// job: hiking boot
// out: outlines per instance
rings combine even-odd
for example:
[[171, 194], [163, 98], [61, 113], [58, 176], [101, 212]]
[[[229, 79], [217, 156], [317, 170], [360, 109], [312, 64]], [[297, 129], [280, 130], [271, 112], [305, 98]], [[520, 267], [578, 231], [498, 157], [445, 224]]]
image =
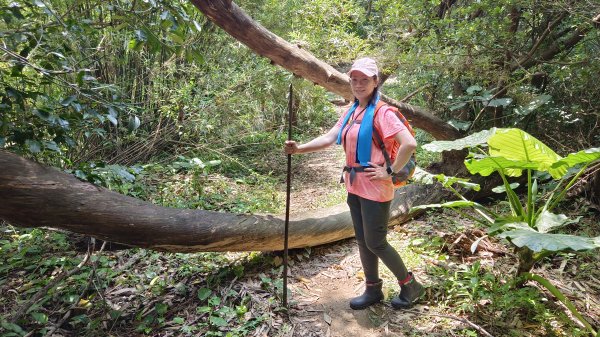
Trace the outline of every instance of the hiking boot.
[[399, 295], [394, 297], [391, 301], [392, 307], [396, 309], [406, 309], [412, 307], [420, 298], [424, 293], [424, 287], [419, 283], [415, 279], [414, 275], [410, 272], [406, 279], [399, 281], [399, 284], [401, 288]]
[[384, 299], [384, 295], [382, 291], [382, 287], [383, 283], [381, 279], [376, 282], [366, 282], [365, 290], [362, 295], [351, 299], [350, 304], [351, 309], [358, 310], [364, 309], [374, 304], [378, 303]]

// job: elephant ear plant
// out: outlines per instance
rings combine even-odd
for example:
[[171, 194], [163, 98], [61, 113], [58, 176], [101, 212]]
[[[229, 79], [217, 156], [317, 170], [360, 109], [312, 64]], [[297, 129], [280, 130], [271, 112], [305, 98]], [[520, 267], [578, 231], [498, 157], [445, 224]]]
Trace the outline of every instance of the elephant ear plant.
[[[593, 148], [570, 154], [563, 158], [543, 143], [522, 130], [514, 128], [504, 129], [493, 128], [453, 141], [436, 141], [422, 146], [427, 151], [438, 152], [468, 148], [470, 152], [464, 163], [470, 173], [488, 176], [495, 172], [499, 174], [503, 182], [503, 186], [495, 188], [495, 192], [505, 193], [510, 207], [510, 214], [498, 214], [478, 203], [466, 199], [455, 186], [470, 189], [479, 190], [479, 185], [470, 183], [465, 179], [440, 175], [431, 175], [421, 171], [415, 174], [415, 179], [432, 183], [435, 179], [454, 193], [460, 199], [444, 203], [417, 206], [412, 210], [442, 207], [451, 208], [458, 211], [467, 207], [473, 208], [480, 217], [470, 217], [487, 226], [488, 235], [504, 238], [512, 245], [517, 253], [519, 263], [516, 279], [519, 286], [528, 280], [533, 280], [545, 287], [565, 305], [586, 327], [596, 337], [596, 332], [564, 295], [547, 280], [530, 272], [535, 263], [547, 256], [565, 251], [584, 251], [600, 248], [600, 237], [592, 238], [572, 235], [552, 233], [564, 225], [578, 222], [579, 218], [571, 219], [563, 214], [554, 214], [553, 210], [588, 167], [597, 163], [600, 158], [600, 148]], [[509, 182], [508, 177], [520, 177], [526, 173], [527, 185], [527, 195], [521, 199], [514, 191], [520, 184]], [[539, 181], [550, 180], [545, 186], [552, 186], [548, 191], [542, 191]], [[481, 238], [471, 246], [475, 250]]]

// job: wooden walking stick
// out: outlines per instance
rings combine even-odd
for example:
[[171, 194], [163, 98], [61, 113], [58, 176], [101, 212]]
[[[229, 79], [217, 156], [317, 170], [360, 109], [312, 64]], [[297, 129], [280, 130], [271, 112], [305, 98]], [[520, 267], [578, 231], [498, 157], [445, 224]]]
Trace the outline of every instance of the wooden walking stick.
[[[288, 261], [288, 243], [289, 223], [290, 203], [291, 181], [291, 154], [287, 154], [287, 176], [286, 183], [287, 181], [286, 200], [286, 209], [284, 231], [284, 243], [283, 266], [283, 307], [288, 308], [287, 297], [287, 283]], [[288, 140], [292, 140], [292, 131], [293, 109], [293, 93], [292, 82], [289, 86], [288, 109]]]

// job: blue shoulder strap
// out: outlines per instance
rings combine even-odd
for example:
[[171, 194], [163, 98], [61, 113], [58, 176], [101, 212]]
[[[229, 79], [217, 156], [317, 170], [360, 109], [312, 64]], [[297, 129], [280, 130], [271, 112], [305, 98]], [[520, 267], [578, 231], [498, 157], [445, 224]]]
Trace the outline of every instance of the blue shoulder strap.
[[343, 130], [348, 123], [349, 120], [352, 114], [356, 109], [357, 108], [359, 103], [357, 99], [348, 111], [342, 124], [342, 126], [338, 134], [336, 143], [337, 145], [341, 145], [342, 138], [342, 134]]
[[[368, 162], [370, 161], [371, 155], [371, 146], [373, 134], [373, 121], [375, 108], [379, 99], [379, 93], [377, 93], [375, 99], [368, 105], [362, 120], [359, 131], [357, 142], [357, 161], [362, 166], [369, 166]], [[341, 144], [342, 132], [352, 114], [356, 109], [358, 105], [358, 101], [357, 100], [347, 113], [339, 133], [338, 132], [337, 144]]]

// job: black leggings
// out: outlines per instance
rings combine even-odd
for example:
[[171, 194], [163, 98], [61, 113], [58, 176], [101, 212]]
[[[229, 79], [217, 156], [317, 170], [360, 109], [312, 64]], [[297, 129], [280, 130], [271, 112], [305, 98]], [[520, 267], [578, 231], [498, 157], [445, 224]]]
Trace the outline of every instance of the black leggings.
[[375, 282], [379, 281], [378, 262], [379, 257], [397, 279], [402, 280], [408, 276], [408, 272], [398, 252], [388, 243], [386, 238], [388, 229], [387, 225], [389, 218], [391, 201], [385, 202], [378, 202], [366, 199], [349, 193], [347, 199], [354, 227], [356, 239], [358, 244], [360, 257], [365, 276], [366, 282]]

